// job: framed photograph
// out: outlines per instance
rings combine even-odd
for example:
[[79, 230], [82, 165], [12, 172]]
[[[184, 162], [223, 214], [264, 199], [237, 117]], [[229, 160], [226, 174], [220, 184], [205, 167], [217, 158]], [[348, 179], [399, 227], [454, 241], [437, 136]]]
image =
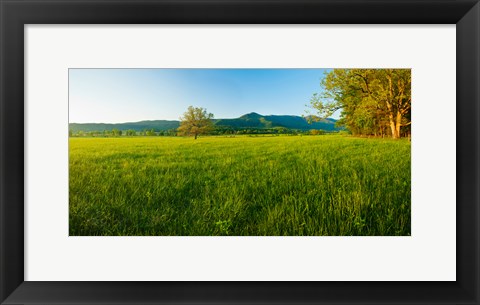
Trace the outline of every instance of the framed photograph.
[[105, 303], [206, 304], [305, 303], [472, 304], [479, 304], [479, 206], [478, 181], [480, 7], [477, 1], [265, 1], [138, 1], [124, 0], [90, 1], [1, 1], [1, 97], [0, 120], [1, 226], [0, 304], [86, 304]]

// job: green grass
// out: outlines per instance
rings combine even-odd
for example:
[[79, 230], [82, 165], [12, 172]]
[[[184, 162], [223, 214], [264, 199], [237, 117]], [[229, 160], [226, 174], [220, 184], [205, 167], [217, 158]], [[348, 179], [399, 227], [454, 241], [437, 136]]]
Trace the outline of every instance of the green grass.
[[411, 171], [410, 142], [402, 140], [353, 138], [355, 137], [325, 136], [237, 137], [202, 137], [198, 139], [177, 137], [87, 138], [71, 138], [69, 162], [69, 235], [106, 235], [110, 236], [145, 235], [173, 235], [177, 236], [196, 235], [230, 235], [239, 236], [280, 235], [349, 236], [410, 235], [411, 191]]

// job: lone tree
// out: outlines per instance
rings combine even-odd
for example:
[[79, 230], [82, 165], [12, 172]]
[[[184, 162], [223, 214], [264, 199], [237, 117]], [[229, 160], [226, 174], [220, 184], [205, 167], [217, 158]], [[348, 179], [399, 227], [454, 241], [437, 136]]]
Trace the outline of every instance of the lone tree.
[[212, 120], [214, 116], [210, 113], [207, 113], [207, 109], [189, 106], [187, 111], [183, 115], [180, 119], [181, 120], [180, 125], [178, 129], [179, 134], [188, 136], [193, 135], [196, 140], [199, 135], [207, 134], [213, 130], [213, 124]]

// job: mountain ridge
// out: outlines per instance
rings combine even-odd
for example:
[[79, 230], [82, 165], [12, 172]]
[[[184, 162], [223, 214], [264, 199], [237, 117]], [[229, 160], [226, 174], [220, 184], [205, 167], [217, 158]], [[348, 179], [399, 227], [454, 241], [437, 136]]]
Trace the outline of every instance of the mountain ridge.
[[[251, 112], [243, 115], [237, 118], [219, 119], [212, 119], [216, 127], [230, 128], [235, 130], [240, 129], [245, 129], [254, 128], [258, 129], [277, 128], [281, 128], [301, 130], [320, 129], [327, 131], [335, 131], [343, 129], [335, 126], [336, 120], [331, 118], [321, 119], [316, 122], [309, 123], [307, 118], [295, 115], [262, 115], [255, 112]], [[69, 123], [69, 128], [73, 133], [81, 131], [86, 132], [109, 130], [116, 129], [123, 131], [131, 130], [138, 131], [148, 130], [161, 131], [169, 130], [178, 128], [180, 124], [180, 120], [141, 120], [143, 121], [119, 123]]]

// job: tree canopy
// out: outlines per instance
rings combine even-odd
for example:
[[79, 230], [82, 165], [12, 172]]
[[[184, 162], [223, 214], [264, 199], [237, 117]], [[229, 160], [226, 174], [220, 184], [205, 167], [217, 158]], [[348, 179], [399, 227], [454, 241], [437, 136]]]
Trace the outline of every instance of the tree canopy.
[[189, 106], [187, 110], [180, 119], [180, 125], [178, 131], [180, 135], [194, 136], [195, 140], [200, 135], [210, 133], [213, 129], [213, 124], [212, 120], [214, 116], [210, 113], [207, 113], [207, 109], [197, 107]]
[[341, 118], [337, 123], [344, 126], [354, 134], [361, 135], [390, 136], [395, 139], [410, 134], [411, 114], [411, 69], [332, 69], [321, 82], [322, 93], [314, 93], [310, 101], [310, 106], [317, 111], [318, 116], [323, 118], [331, 116], [337, 110], [342, 110]]

